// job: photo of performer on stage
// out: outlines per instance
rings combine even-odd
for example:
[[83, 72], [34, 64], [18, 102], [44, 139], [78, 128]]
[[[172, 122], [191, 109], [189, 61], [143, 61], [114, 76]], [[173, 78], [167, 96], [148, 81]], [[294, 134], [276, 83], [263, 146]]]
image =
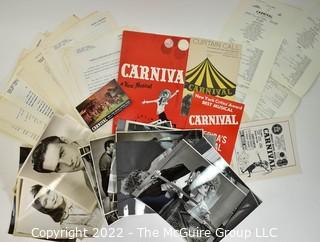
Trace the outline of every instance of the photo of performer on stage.
[[[138, 169], [130, 172], [120, 180], [120, 193], [138, 198], [150, 207], [176, 229], [187, 228], [191, 230], [195, 228], [203, 228], [209, 231], [213, 235], [218, 228], [224, 227], [243, 200], [247, 196], [223, 175], [218, 167], [212, 165], [205, 159], [191, 146], [183, 139], [169, 152], [160, 155], [153, 160], [146, 169]], [[206, 241], [208, 238], [197, 239], [197, 241]]]

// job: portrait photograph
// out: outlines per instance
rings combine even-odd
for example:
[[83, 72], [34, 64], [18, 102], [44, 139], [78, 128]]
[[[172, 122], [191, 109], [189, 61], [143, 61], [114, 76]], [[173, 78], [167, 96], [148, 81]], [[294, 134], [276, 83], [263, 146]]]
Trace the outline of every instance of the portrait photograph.
[[[74, 203], [58, 192], [51, 188], [40, 185], [35, 181], [27, 179], [22, 179], [19, 184], [18, 201], [17, 205], [18, 211], [15, 224], [15, 234], [32, 234], [32, 230], [35, 228], [42, 230], [52, 230], [56, 231], [56, 235], [55, 239], [69, 238], [69, 235], [81, 238], [87, 236], [89, 237], [94, 235], [95, 231], [100, 228], [106, 222], [100, 209], [97, 205], [90, 214], [74, 204]], [[60, 231], [70, 231], [68, 234]], [[88, 230], [84, 233], [84, 229]], [[50, 234], [45, 235], [50, 237]]]
[[57, 191], [67, 197], [80, 207], [90, 213], [95, 208], [97, 201], [92, 187], [84, 166], [79, 149], [80, 147], [84, 146], [87, 141], [83, 140], [88, 137], [88, 133], [86, 133], [91, 131], [72, 120], [64, 117], [54, 116], [43, 134], [28, 156], [18, 175], [21, 178], [26, 178], [34, 180], [44, 186], [52, 187]]

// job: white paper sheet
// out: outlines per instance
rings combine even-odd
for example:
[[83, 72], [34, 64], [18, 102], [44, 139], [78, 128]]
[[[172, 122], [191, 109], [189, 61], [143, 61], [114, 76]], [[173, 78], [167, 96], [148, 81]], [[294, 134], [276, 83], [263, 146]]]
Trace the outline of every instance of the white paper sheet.
[[301, 10], [289, 5], [273, 0], [269, 1], [259, 0], [246, 0], [240, 2], [240, 4], [231, 18], [223, 30], [222, 39], [242, 44], [242, 54], [238, 84], [236, 94], [236, 100], [246, 104], [245, 117], [248, 119], [252, 118], [255, 106], [262, 90], [268, 78], [271, 69], [283, 39], [283, 35], [287, 32], [293, 21]]
[[302, 98], [316, 80], [318, 80], [320, 72], [319, 68], [320, 64], [320, 42], [319, 38], [320, 30], [320, 4], [318, 3], [309, 10], [305, 10], [301, 15], [295, 25], [291, 28], [289, 33], [285, 36], [268, 80], [262, 91], [256, 107], [253, 119], [264, 119], [268, 118], [288, 116], [292, 114], [299, 104]]
[[121, 44], [122, 28], [113, 33], [104, 35], [104, 36], [93, 41], [78, 44], [66, 49], [64, 59], [66, 64], [69, 68], [71, 74], [78, 84], [81, 89], [79, 103], [98, 90], [112, 79], [117, 79], [118, 73]]
[[291, 119], [286, 117], [287, 118], [265, 120], [243, 123], [240, 128], [233, 157], [232, 166], [233, 170], [244, 180], [251, 180], [262, 179], [293, 174], [300, 172], [300, 167], [295, 147], [294, 127]]
[[68, 90], [69, 98], [73, 106], [76, 106], [81, 96], [81, 91], [76, 82], [72, 78], [69, 74], [62, 60], [63, 58], [63, 53], [62, 48], [69, 47], [78, 42], [97, 38], [107, 33], [111, 33], [117, 28], [112, 17], [109, 13], [105, 12], [96, 12], [83, 19], [78, 23], [74, 25], [67, 31], [56, 37], [46, 41], [44, 45], [44, 49], [42, 52], [44, 56], [48, 63], [50, 69], [53, 71], [58, 83], [63, 87]]

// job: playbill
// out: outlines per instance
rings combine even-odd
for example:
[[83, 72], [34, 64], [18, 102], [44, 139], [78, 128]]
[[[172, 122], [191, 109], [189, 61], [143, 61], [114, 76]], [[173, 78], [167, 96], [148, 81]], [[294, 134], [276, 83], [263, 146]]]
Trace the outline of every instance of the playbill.
[[295, 141], [293, 131], [292, 120], [285, 118], [280, 119], [266, 120], [254, 122], [243, 123], [240, 128], [235, 148], [232, 165], [235, 172], [237, 172], [241, 178], [249, 180], [256, 179], [260, 179], [277, 176], [281, 176], [296, 173], [300, 171], [300, 167], [298, 163], [296, 151], [294, 147]]

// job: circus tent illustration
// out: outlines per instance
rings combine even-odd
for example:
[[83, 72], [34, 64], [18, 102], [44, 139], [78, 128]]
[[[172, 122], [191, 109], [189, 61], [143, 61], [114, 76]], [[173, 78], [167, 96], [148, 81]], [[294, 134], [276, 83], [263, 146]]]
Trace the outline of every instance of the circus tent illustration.
[[236, 88], [236, 84], [231, 81], [227, 78], [220, 72], [218, 70], [211, 62], [207, 57], [199, 64], [186, 72], [185, 81], [187, 88], [191, 91], [197, 91], [204, 92], [216, 96], [234, 96]]

